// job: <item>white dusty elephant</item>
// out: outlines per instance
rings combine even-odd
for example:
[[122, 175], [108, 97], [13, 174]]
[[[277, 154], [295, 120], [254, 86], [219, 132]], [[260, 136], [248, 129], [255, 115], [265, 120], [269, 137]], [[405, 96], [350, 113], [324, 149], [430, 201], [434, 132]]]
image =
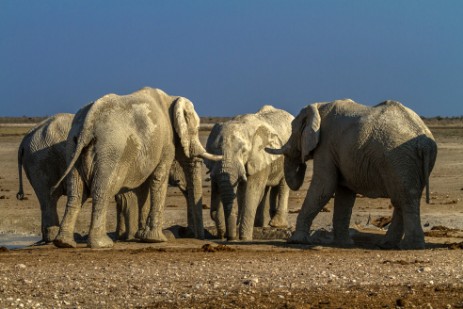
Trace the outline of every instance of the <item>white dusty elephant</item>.
[[128, 95], [109, 94], [80, 109], [75, 116], [67, 141], [67, 157], [68, 167], [55, 187], [60, 185], [67, 176], [67, 202], [66, 209], [59, 232], [53, 243], [59, 247], [76, 247], [73, 233], [85, 186], [92, 197], [93, 210], [88, 240], [88, 245], [93, 248], [110, 247], [114, 244], [106, 233], [106, 219], [108, 202], [118, 194], [138, 188], [144, 184], [149, 187], [150, 208], [144, 229], [138, 231], [137, 237], [146, 242], [156, 242], [167, 241], [162, 231], [163, 216], [169, 172], [174, 158], [185, 166], [186, 177], [190, 198], [194, 200], [195, 237], [204, 238], [202, 215], [201, 161], [198, 157], [214, 159], [214, 155], [209, 155], [200, 143], [198, 134], [199, 119], [190, 100], [182, 97], [171, 96], [160, 90], [147, 87]]
[[50, 190], [57, 182], [66, 169], [66, 141], [74, 115], [72, 114], [57, 114], [48, 118], [37, 125], [28, 132], [21, 141], [18, 152], [19, 191], [16, 196], [21, 201], [24, 197], [22, 173], [22, 168], [24, 168], [25, 173], [40, 203], [41, 215], [41, 229], [43, 242], [50, 242], [54, 239], [58, 232], [59, 220], [57, 210], [57, 203], [59, 198], [66, 193], [66, 187], [64, 183], [50, 195]]
[[[285, 203], [278, 204], [278, 199], [280, 188], [279, 186], [271, 187], [266, 185], [264, 195], [259, 203], [256, 213], [254, 224], [255, 227], [262, 227], [270, 225], [277, 227], [287, 227], [287, 217], [285, 214], [287, 209], [279, 210], [279, 216], [275, 216], [278, 206], [285, 206]], [[211, 183], [211, 202], [210, 215], [216, 226], [217, 234], [217, 238], [225, 238], [226, 226], [224, 211], [219, 189], [219, 185], [216, 177]], [[223, 123], [216, 123], [212, 128], [207, 140], [206, 146], [206, 150], [210, 153], [219, 155], [223, 153], [222, 148], [223, 138], [222, 133]], [[237, 224], [239, 227], [245, 195], [246, 182], [240, 182], [236, 190], [237, 199], [240, 199], [241, 203], [233, 202], [234, 213], [238, 205], [241, 206], [238, 210], [238, 219]], [[204, 160], [205, 164], [208, 169], [208, 174], [212, 171], [217, 163], [216, 161]], [[272, 221], [273, 216], [274, 220]]]
[[424, 236], [420, 221], [420, 200], [424, 186], [426, 189], [426, 198], [429, 202], [429, 176], [433, 168], [437, 154], [437, 147], [432, 134], [417, 114], [397, 101], [387, 101], [372, 107], [361, 105], [349, 100], [339, 100], [329, 103], [315, 103], [303, 108], [292, 124], [292, 134], [288, 142], [279, 149], [266, 149], [269, 153], [285, 155], [285, 177], [291, 189], [296, 191], [302, 185], [306, 168], [306, 161], [313, 158], [313, 177], [297, 221], [296, 230], [288, 242], [297, 243], [309, 243], [309, 231], [313, 220], [330, 198], [335, 194], [333, 222], [334, 241], [338, 244], [352, 244], [348, 231], [351, 214], [357, 193], [372, 198], [390, 198], [394, 209], [391, 225], [382, 244], [383, 247], [424, 248]]
[[[26, 134], [20, 144], [18, 151], [19, 190], [17, 194], [17, 199], [22, 200], [24, 196], [22, 173], [23, 168], [30, 183], [39, 201], [41, 210], [41, 222], [42, 242], [47, 243], [53, 241], [59, 231], [59, 221], [57, 209], [57, 202], [62, 195], [66, 195], [66, 182], [62, 182], [60, 188], [50, 194], [50, 190], [57, 182], [66, 169], [66, 141], [75, 115], [65, 113], [51, 116], [34, 127]], [[128, 240], [134, 238], [136, 232], [140, 226], [145, 224], [147, 213], [144, 217], [145, 221], [139, 222], [138, 217], [139, 205], [143, 207], [147, 201], [149, 189], [146, 184], [138, 188], [116, 196], [118, 211], [118, 222], [116, 232], [118, 239]], [[188, 202], [188, 191], [185, 177], [182, 166], [175, 160], [169, 174], [169, 183], [179, 187]], [[192, 219], [192, 206], [188, 203], [189, 229], [194, 232], [194, 223]], [[83, 195], [82, 204], [88, 195], [86, 191]], [[144, 209], [146, 214], [149, 206]]]
[[[210, 152], [222, 156], [222, 160], [215, 163], [204, 160], [209, 169], [212, 183], [211, 210], [218, 229], [219, 237], [224, 231], [228, 240], [235, 240], [237, 236], [236, 229], [239, 221], [239, 239], [244, 240], [252, 240], [257, 209], [259, 204], [264, 205], [266, 199], [265, 195], [269, 194], [270, 188], [277, 187], [273, 194], [279, 196], [269, 200], [278, 200], [276, 212], [270, 222], [271, 227], [287, 227], [287, 202], [289, 194], [289, 189], [284, 178], [282, 159], [268, 154], [264, 151], [264, 147], [281, 147], [288, 139], [291, 133], [291, 122], [294, 117], [285, 111], [269, 106], [264, 106], [255, 114], [240, 115], [215, 128], [218, 132], [212, 131], [208, 144], [210, 148]], [[238, 208], [238, 216], [233, 205], [237, 196]], [[223, 216], [218, 205], [221, 201], [223, 206]], [[219, 201], [217, 196], [216, 191], [221, 195]], [[214, 133], [220, 133], [216, 137]], [[223, 225], [223, 217], [226, 221]]]

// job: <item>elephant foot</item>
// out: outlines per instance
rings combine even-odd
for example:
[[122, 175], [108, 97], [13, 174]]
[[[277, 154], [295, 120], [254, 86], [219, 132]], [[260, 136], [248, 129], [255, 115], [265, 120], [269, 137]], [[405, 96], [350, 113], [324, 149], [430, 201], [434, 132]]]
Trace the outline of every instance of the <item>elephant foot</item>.
[[401, 241], [399, 245], [399, 248], [403, 250], [420, 250], [425, 249], [425, 244], [424, 240], [416, 240], [408, 241], [405, 239]]
[[72, 234], [73, 233], [62, 233], [62, 232], [58, 234], [53, 241], [53, 243], [56, 247], [61, 248], [76, 248], [77, 245]]
[[217, 229], [217, 238], [219, 239], [223, 239], [227, 238], [225, 236], [225, 231], [221, 229]]
[[99, 235], [89, 234], [89, 236], [87, 242], [87, 246], [91, 248], [109, 248], [113, 247], [114, 243], [112, 239], [105, 233], [101, 234], [103, 235]]
[[142, 232], [141, 231], [140, 235], [139, 239], [144, 242], [153, 243], [166, 242], [167, 240], [166, 236], [163, 233], [161, 229], [155, 229], [149, 230], [151, 229], [147, 228]]
[[284, 228], [288, 227], [288, 222], [286, 217], [282, 215], [275, 215], [271, 220], [269, 223], [270, 226], [276, 228]]
[[339, 247], [350, 247], [354, 245], [355, 244], [353, 240], [349, 237], [348, 238], [334, 239], [332, 243], [332, 245]]
[[377, 244], [376, 244], [380, 249], [387, 250], [393, 250], [400, 249], [398, 245], [398, 244], [392, 242], [386, 241], [384, 241]]
[[227, 241], [231, 242], [235, 242], [239, 240], [236, 236], [230, 237], [231, 236], [227, 236]]
[[297, 244], [311, 244], [310, 239], [310, 234], [306, 232], [296, 230], [293, 234], [287, 241], [288, 243]]
[[45, 232], [43, 237], [43, 241], [47, 243], [51, 243], [57, 236], [59, 232], [59, 226], [50, 226], [45, 229]]
[[253, 237], [245, 236], [240, 237], [240, 240], [242, 241], [249, 242], [247, 241], [252, 241], [253, 239]]

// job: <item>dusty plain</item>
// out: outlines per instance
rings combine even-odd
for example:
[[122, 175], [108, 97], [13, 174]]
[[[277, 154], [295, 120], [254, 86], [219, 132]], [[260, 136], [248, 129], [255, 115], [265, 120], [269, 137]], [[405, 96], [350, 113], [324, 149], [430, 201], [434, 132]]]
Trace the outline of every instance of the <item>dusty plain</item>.
[[[426, 249], [417, 251], [381, 250], [374, 245], [386, 232], [378, 226], [393, 213], [389, 200], [357, 197], [350, 229], [356, 244], [348, 249], [329, 246], [333, 200], [318, 216], [313, 225], [315, 245], [288, 245], [281, 236], [289, 232], [256, 229], [255, 238], [268, 238], [245, 243], [236, 242], [230, 243], [213, 239], [200, 240], [179, 238], [160, 244], [148, 244], [132, 242], [116, 242], [114, 248], [95, 250], [86, 248], [85, 241], [81, 241], [76, 249], [57, 249], [53, 245], [13, 247], [31, 243], [40, 232], [40, 214], [38, 202], [29, 183], [25, 181], [26, 200], [16, 201], [18, 186], [17, 149], [24, 134], [31, 125], [0, 124], [0, 308], [398, 308], [463, 308], [463, 124], [461, 120], [452, 122], [436, 121], [428, 122], [439, 146], [437, 162], [430, 179], [431, 189], [431, 204], [421, 203], [422, 224], [426, 234]], [[170, 187], [166, 204], [165, 229], [186, 225], [186, 213], [185, 200], [177, 188]], [[291, 192], [289, 204], [289, 219], [293, 229], [297, 214], [311, 180], [310, 168], [303, 187], [299, 192]], [[76, 232], [84, 238], [88, 230], [91, 206], [90, 200], [84, 205], [77, 224]], [[207, 227], [213, 226], [208, 210], [210, 190], [209, 182], [204, 181], [204, 220]], [[108, 231], [113, 232], [115, 228], [115, 204], [111, 204]], [[65, 196], [60, 201], [60, 215], [64, 212]], [[207, 139], [208, 131], [200, 131], [203, 142]]]

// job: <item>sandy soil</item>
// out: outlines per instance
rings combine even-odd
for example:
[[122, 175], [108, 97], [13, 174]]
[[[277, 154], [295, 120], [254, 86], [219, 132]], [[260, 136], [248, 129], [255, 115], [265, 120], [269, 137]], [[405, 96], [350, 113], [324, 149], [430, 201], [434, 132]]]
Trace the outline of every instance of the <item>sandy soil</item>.
[[[463, 127], [438, 127], [432, 128], [439, 146], [438, 159], [430, 180], [432, 202], [428, 205], [422, 200], [422, 222], [426, 235], [426, 250], [416, 251], [380, 250], [374, 245], [386, 232], [371, 223], [379, 224], [392, 213], [389, 200], [358, 197], [351, 222], [355, 246], [348, 248], [329, 247], [333, 200], [313, 223], [314, 239], [320, 243], [313, 246], [288, 245], [281, 239], [288, 231], [255, 230], [256, 237], [268, 239], [245, 243], [229, 243], [213, 240], [176, 239], [162, 244], [116, 243], [113, 249], [93, 250], [86, 248], [84, 241], [75, 249], [58, 249], [50, 245], [11, 250], [6, 248], [18, 244], [18, 236], [24, 242], [34, 238], [40, 231], [39, 206], [32, 189], [26, 180], [25, 189], [27, 200], [18, 202], [15, 197], [18, 187], [16, 151], [26, 127], [0, 127], [0, 308], [96, 308], [158, 307], [163, 308], [277, 308], [393, 308], [397, 307], [438, 308], [463, 308], [463, 168]], [[177, 188], [169, 188], [164, 228], [186, 225], [185, 202]], [[293, 227], [311, 178], [310, 169], [301, 191], [291, 193], [289, 218]], [[91, 204], [87, 202], [79, 218], [76, 232], [84, 236], [88, 229]], [[204, 205], [209, 205], [210, 186], [204, 181]], [[115, 231], [115, 206], [109, 217], [109, 231]], [[205, 226], [212, 226], [208, 209], [204, 209]], [[61, 215], [65, 201], [63, 197], [60, 201]], [[202, 132], [203, 142], [207, 137], [207, 132]]]

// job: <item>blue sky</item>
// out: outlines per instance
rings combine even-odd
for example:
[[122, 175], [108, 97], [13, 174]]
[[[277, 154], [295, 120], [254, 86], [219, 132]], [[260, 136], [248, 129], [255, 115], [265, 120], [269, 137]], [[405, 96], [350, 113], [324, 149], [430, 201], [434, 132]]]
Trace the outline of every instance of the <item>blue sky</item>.
[[264, 104], [270, 104], [296, 114], [304, 106], [313, 102], [349, 98], [367, 105], [374, 105], [387, 99], [399, 100], [422, 116], [461, 116], [463, 110], [463, 1], [392, 0], [384, 1], [369, 0], [333, 1], [254, 0], [128, 1], [46, 1], [1, 0], [0, 5], [0, 116], [43, 116], [63, 112], [75, 112], [82, 106], [108, 93], [128, 94], [144, 86], [158, 87], [171, 94], [184, 96], [192, 100], [200, 116], [230, 116], [257, 111]]

